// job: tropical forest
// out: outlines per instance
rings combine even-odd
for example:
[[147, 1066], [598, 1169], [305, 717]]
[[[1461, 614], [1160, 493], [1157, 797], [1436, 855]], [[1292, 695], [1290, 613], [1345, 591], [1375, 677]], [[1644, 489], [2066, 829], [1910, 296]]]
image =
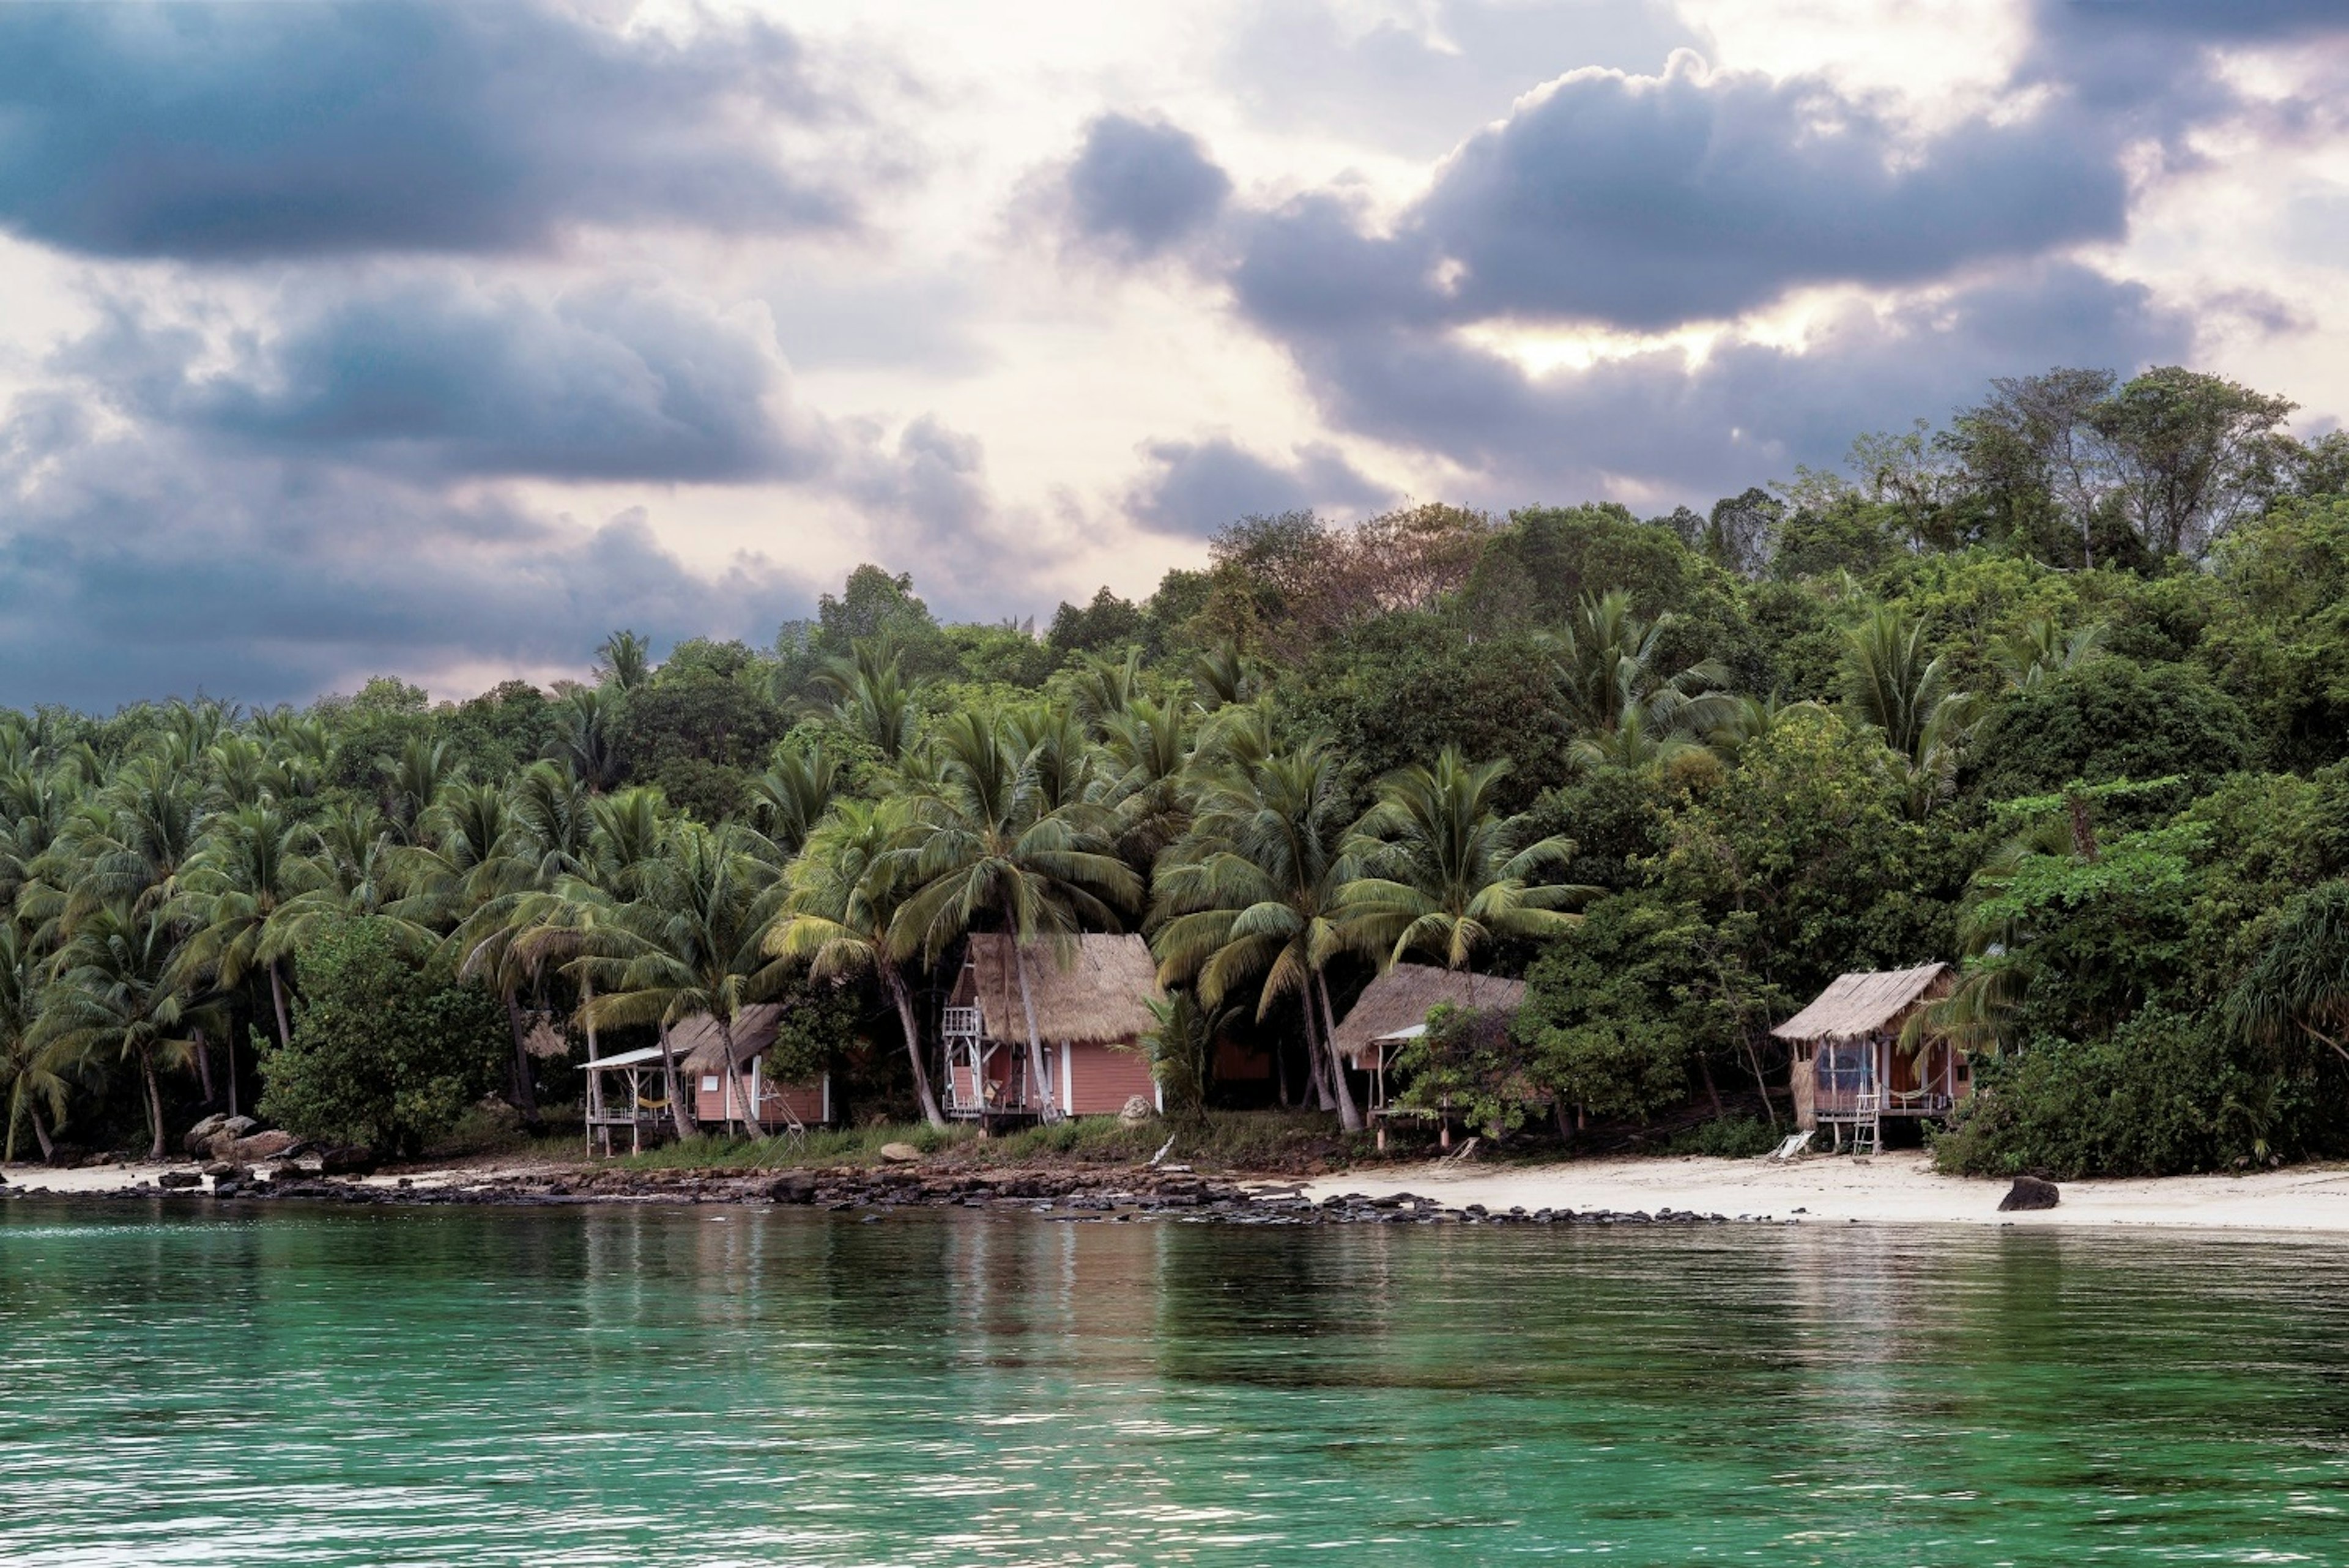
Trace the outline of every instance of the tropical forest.
[[1486, 513], [1430, 502], [1343, 524], [1304, 512], [1237, 518], [1144, 598], [1102, 591], [1040, 623], [940, 624], [911, 575], [867, 565], [766, 646], [582, 628], [582, 678], [440, 702], [398, 679], [269, 711], [196, 692], [98, 715], [44, 706], [0, 721], [0, 1072], [10, 1150], [161, 1152], [199, 1115], [243, 1108], [298, 1132], [420, 1154], [494, 1104], [532, 1132], [576, 1128], [586, 1056], [657, 1043], [681, 1020], [781, 1002], [781, 1060], [831, 1072], [845, 1120], [941, 1127], [939, 1012], [972, 935], [1142, 934], [1167, 993], [1145, 1045], [1170, 1118], [1284, 1110], [1367, 1152], [1361, 1093], [1330, 1044], [1352, 996], [1398, 961], [1524, 979], [1526, 1004], [1504, 1028], [1442, 1016], [1395, 1064], [1396, 1094], [1455, 1106], [1506, 1147], [1763, 1150], [1791, 1120], [1787, 1048], [1769, 1032], [1841, 972], [1949, 961], [1958, 979], [1924, 1021], [1967, 1054], [1977, 1092], [1930, 1143], [1944, 1169], [2073, 1176], [2226, 1170], [2349, 1152], [2349, 436], [2292, 437], [2286, 401], [2201, 372], [2062, 370], [1992, 382], [1974, 406], [1852, 441], [1848, 460], [1656, 516], [1607, 500]]

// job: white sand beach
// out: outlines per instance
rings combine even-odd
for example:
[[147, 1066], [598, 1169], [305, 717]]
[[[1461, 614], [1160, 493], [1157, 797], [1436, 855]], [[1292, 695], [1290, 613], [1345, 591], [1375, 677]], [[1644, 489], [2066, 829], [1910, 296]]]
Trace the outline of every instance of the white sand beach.
[[1439, 1164], [1343, 1173], [1303, 1184], [1308, 1195], [1416, 1193], [1450, 1206], [1654, 1212], [1660, 1209], [1825, 1222], [2004, 1224], [2067, 1227], [2179, 1227], [2251, 1231], [2349, 1232], [2349, 1165], [2305, 1166], [2240, 1175], [2064, 1182], [2057, 1209], [2005, 1214], [1997, 1210], [2008, 1182], [1940, 1175], [1914, 1150], [1865, 1158], [1814, 1157], [1782, 1164], [1762, 1159], [1629, 1158], [1535, 1167]]

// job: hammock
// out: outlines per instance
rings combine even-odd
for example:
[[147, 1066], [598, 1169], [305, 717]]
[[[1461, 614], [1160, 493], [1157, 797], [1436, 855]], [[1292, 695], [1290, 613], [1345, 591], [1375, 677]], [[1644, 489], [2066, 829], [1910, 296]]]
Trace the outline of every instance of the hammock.
[[636, 1106], [641, 1109], [654, 1111], [661, 1111], [668, 1108], [670, 1102], [667, 1097], [656, 1100], [638, 1096], [636, 1100]]

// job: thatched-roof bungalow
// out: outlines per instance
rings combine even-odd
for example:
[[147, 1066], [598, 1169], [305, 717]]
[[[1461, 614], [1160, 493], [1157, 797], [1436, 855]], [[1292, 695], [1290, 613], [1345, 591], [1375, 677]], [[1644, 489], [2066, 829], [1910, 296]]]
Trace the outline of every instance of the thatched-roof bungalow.
[[764, 1131], [830, 1123], [834, 1114], [828, 1072], [804, 1082], [779, 1083], [765, 1074], [765, 1062], [784, 1013], [782, 1003], [758, 1003], [742, 1007], [733, 1024], [733, 1055], [740, 1075], [730, 1083], [724, 1038], [715, 1019], [702, 1013], [671, 1026], [669, 1036], [695, 1120], [704, 1126], [753, 1126]]
[[1355, 1071], [1380, 1073], [1398, 1048], [1423, 1033], [1431, 1013], [1442, 1005], [1475, 1012], [1516, 1012], [1525, 999], [1526, 982], [1428, 965], [1398, 962], [1371, 981], [1337, 1026], [1333, 1041], [1338, 1053]]
[[[1338, 1024], [1332, 1041], [1338, 1054], [1350, 1069], [1367, 1075], [1370, 1114], [1378, 1124], [1378, 1146], [1384, 1147], [1386, 1118], [1408, 1113], [1389, 1105], [1386, 1071], [1396, 1052], [1426, 1032], [1430, 1015], [1441, 1006], [1477, 1012], [1496, 1012], [1514, 1015], [1525, 1000], [1524, 981], [1421, 964], [1397, 963], [1373, 980]], [[1449, 1147], [1449, 1118], [1438, 1117], [1443, 1143]], [[1546, 1097], [1528, 1092], [1529, 1102]]]
[[[966, 1119], [1010, 1119], [1043, 1116], [1049, 1108], [1068, 1116], [1118, 1113], [1136, 1095], [1156, 1106], [1161, 1100], [1141, 1039], [1155, 1023], [1149, 1003], [1161, 998], [1154, 961], [1141, 936], [1089, 934], [1064, 943], [1031, 941], [1017, 955], [1008, 935], [978, 934], [968, 940], [967, 959], [945, 1012], [948, 1115]], [[1043, 1078], [1036, 1080], [1030, 1064], [1028, 1016], [1031, 1005], [1043, 1053]], [[1026, 998], [1022, 997], [1019, 960], [1025, 960]]]
[[1899, 1049], [1900, 1033], [1919, 1009], [1949, 994], [1955, 982], [1954, 970], [1942, 962], [1894, 971], [1859, 971], [1840, 975], [1807, 1006], [1771, 1032], [1793, 1046], [1792, 1081], [1798, 1128], [1830, 1127], [1840, 1147], [1846, 1127], [1862, 1147], [1880, 1147], [1883, 1119], [1944, 1117], [1972, 1088], [1964, 1055], [1942, 1041], [1928, 1040], [1914, 1054]]

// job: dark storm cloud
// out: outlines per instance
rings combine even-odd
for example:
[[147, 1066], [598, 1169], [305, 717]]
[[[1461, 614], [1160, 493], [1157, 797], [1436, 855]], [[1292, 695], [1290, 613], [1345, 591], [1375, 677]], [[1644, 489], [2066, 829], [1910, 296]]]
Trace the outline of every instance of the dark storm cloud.
[[57, 369], [86, 375], [137, 413], [215, 432], [265, 449], [423, 473], [725, 482], [806, 476], [829, 460], [822, 431], [782, 406], [788, 379], [760, 320], [724, 317], [673, 290], [605, 285], [543, 301], [513, 287], [481, 287], [462, 277], [439, 272], [286, 300], [265, 329], [235, 332], [229, 363], [214, 364], [191, 333], [157, 327], [123, 306], [102, 332], [58, 356]]
[[2112, 149], [2089, 128], [2052, 109], [2007, 124], [1977, 118], [1917, 141], [1877, 109], [1818, 79], [1710, 70], [1684, 54], [1659, 78], [1589, 70], [1562, 78], [1460, 147], [1428, 193], [1388, 235], [1369, 236], [1329, 197], [1309, 198], [1254, 223], [1237, 279], [1243, 306], [1260, 320], [1287, 324], [1354, 309], [1392, 318], [1578, 320], [1647, 329], [1739, 314], [1806, 284], [1912, 285], [1987, 258], [2022, 256], [2124, 232], [2127, 191]]
[[1875, 309], [1853, 305], [1798, 352], [1732, 336], [1700, 361], [1677, 349], [1655, 350], [1539, 376], [1444, 332], [1396, 328], [1291, 339], [1326, 416], [1340, 427], [1430, 452], [1479, 475], [1467, 500], [1496, 505], [1613, 494], [1698, 502], [1788, 474], [1795, 463], [1833, 466], [1860, 431], [1903, 427], [1914, 417], [1939, 418], [1981, 397], [1990, 378], [2069, 365], [2130, 367], [2183, 357], [2192, 338], [2189, 322], [2159, 307], [2144, 289], [2069, 264], [2043, 264], [1943, 296]]
[[724, 26], [679, 43], [647, 32], [623, 36], [537, 4], [252, 4], [191, 2], [145, 5], [0, 5], [0, 225], [52, 246], [108, 254], [228, 258], [378, 250], [481, 252], [544, 246], [572, 225], [642, 223], [752, 232], [834, 227], [852, 221], [854, 206], [843, 191], [784, 167], [771, 139], [774, 120], [825, 116], [832, 108], [810, 81], [799, 44], [762, 22]]
[[1110, 244], [1140, 256], [1154, 254], [1211, 222], [1231, 192], [1231, 180], [1207, 156], [1195, 137], [1173, 125], [1112, 113], [1094, 119], [1065, 179], [1071, 221], [1081, 236]]
[[316, 466], [222, 454], [186, 434], [138, 431], [100, 434], [61, 397], [22, 399], [0, 431], [0, 483], [18, 497], [0, 526], [0, 702], [59, 701], [91, 708], [196, 689], [245, 701], [299, 701], [383, 671], [421, 676], [465, 664], [584, 666], [602, 632], [626, 623], [663, 640], [698, 633], [766, 638], [786, 616], [806, 613], [810, 586], [762, 561], [716, 573], [694, 571], [659, 545], [641, 516], [625, 515], [595, 528], [544, 520], [498, 500], [458, 502], [440, 493]]
[[1392, 500], [1392, 493], [1358, 472], [1335, 448], [1321, 442], [1296, 448], [1291, 462], [1280, 463], [1249, 452], [1225, 437], [1199, 441], [1152, 442], [1143, 451], [1154, 471], [1135, 485], [1126, 500], [1127, 513], [1158, 532], [1203, 538], [1245, 516], [1306, 509], [1367, 511]]

